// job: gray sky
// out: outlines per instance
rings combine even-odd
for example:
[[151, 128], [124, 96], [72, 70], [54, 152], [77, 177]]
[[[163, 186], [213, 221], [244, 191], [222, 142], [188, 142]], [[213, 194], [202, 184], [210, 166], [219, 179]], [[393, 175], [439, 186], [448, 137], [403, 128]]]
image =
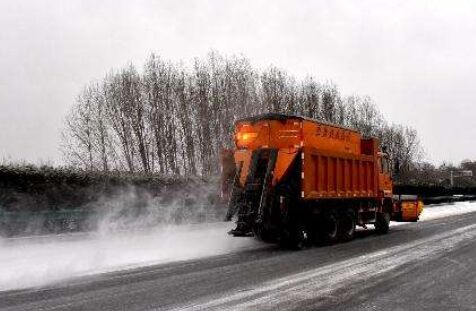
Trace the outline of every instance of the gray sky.
[[62, 157], [59, 148], [63, 120], [75, 97], [86, 83], [101, 78], [112, 68], [118, 68], [130, 62], [140, 67], [151, 52], [176, 60], [185, 60], [204, 55], [212, 48], [226, 54], [243, 53], [258, 67], [274, 64], [300, 77], [310, 74], [323, 81], [333, 80], [345, 95], [356, 94], [372, 96], [388, 120], [413, 126], [418, 130], [428, 160], [438, 163], [445, 160], [456, 162], [467, 158], [476, 160], [476, 72], [476, 1], [335, 1], [242, 1], [118, 1], [38, 1], [1, 0], [0, 6], [0, 159], [61, 163]]

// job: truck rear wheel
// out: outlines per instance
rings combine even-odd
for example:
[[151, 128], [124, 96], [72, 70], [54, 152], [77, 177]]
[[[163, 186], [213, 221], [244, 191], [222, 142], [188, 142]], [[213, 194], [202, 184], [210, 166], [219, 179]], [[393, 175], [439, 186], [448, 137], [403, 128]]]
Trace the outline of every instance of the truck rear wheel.
[[339, 238], [339, 225], [338, 216], [336, 212], [333, 211], [328, 213], [324, 216], [323, 225], [323, 230], [322, 234], [323, 242], [327, 244], [332, 244], [337, 242]]
[[309, 232], [305, 226], [303, 225], [298, 225], [293, 231], [291, 238], [291, 248], [298, 250], [301, 250], [306, 248], [310, 246], [310, 236]]
[[296, 250], [301, 250], [309, 247], [311, 243], [310, 233], [306, 226], [302, 225], [297, 225], [287, 229], [282, 232], [280, 241], [281, 247], [288, 248]]
[[338, 229], [339, 233], [339, 239], [344, 242], [352, 240], [354, 238], [356, 226], [356, 218], [354, 210], [347, 208], [340, 214], [339, 221]]
[[385, 211], [381, 213], [377, 213], [375, 225], [375, 231], [379, 234], [383, 234], [388, 233], [389, 229], [390, 220], [391, 216], [389, 212]]

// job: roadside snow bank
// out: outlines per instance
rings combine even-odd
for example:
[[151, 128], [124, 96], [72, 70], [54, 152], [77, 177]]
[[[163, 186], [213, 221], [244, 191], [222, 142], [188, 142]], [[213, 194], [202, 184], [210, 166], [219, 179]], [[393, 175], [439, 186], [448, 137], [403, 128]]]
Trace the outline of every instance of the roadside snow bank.
[[425, 207], [420, 217], [420, 221], [425, 221], [442, 218], [450, 216], [474, 212], [476, 211], [476, 202], [454, 202], [456, 203], [429, 205]]

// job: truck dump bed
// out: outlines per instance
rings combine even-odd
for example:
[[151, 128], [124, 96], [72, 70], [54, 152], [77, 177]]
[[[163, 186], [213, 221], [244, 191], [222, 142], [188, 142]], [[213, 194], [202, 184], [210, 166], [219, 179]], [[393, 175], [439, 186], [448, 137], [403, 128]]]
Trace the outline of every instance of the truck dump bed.
[[246, 176], [251, 154], [246, 150], [264, 148], [279, 149], [274, 174], [273, 183], [276, 184], [285, 174], [291, 163], [299, 152], [301, 159], [301, 197], [305, 199], [340, 198], [352, 198], [373, 197], [377, 195], [378, 174], [375, 174], [379, 166], [377, 154], [378, 150], [378, 141], [374, 139], [363, 139], [359, 133], [351, 129], [296, 116], [279, 117], [282, 115], [269, 114], [256, 118], [249, 118], [238, 121], [236, 125], [236, 140], [238, 148], [243, 147], [242, 151], [235, 152], [235, 162], [244, 164], [239, 182], [243, 185], [246, 181]]

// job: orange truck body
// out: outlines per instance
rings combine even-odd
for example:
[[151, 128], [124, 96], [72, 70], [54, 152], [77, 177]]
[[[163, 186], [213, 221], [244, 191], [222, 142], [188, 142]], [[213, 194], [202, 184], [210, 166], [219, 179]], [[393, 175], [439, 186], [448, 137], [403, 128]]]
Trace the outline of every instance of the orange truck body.
[[[355, 130], [302, 117], [278, 114], [266, 114], [238, 120], [235, 125], [235, 148], [233, 152], [235, 179], [229, 205], [229, 214], [236, 212], [242, 216], [238, 221], [238, 227], [245, 226], [248, 230], [263, 232], [264, 228], [256, 229], [256, 221], [263, 227], [283, 227], [282, 223], [287, 223], [283, 215], [283, 201], [292, 202], [293, 214], [305, 218], [311, 215], [323, 215], [329, 211], [338, 215], [342, 208], [353, 209], [347, 213], [354, 213], [356, 225], [364, 226], [368, 223], [374, 223], [381, 213], [386, 212], [393, 220], [416, 221], [420, 213], [418, 200], [413, 199], [404, 203], [395, 200], [392, 191], [392, 183], [387, 154], [381, 153], [378, 138], [364, 138]], [[415, 203], [413, 208], [409, 202]], [[264, 225], [267, 221], [272, 223]]]
[[263, 120], [255, 122], [242, 121], [237, 123], [237, 137], [242, 130], [258, 134], [249, 144], [243, 145], [235, 151], [235, 163], [243, 162], [244, 166], [240, 178], [240, 183], [244, 185], [249, 168], [250, 161], [253, 150], [264, 148], [275, 148], [279, 150], [274, 175], [273, 183], [276, 184], [282, 177], [295, 157], [300, 153], [302, 162], [302, 189], [302, 198], [307, 199], [332, 198], [385, 197], [392, 197], [392, 183], [388, 174], [382, 174], [377, 139], [363, 139], [359, 133], [353, 130], [304, 118], [287, 118], [283, 120]]

